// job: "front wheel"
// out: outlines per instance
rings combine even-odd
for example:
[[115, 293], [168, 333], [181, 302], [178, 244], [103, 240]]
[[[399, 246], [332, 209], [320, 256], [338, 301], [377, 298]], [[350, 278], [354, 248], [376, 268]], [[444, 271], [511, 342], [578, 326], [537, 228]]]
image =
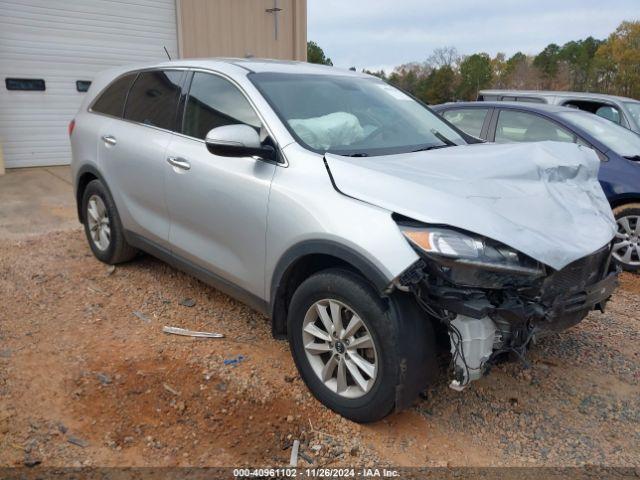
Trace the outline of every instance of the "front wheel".
[[629, 204], [616, 207], [613, 211], [617, 224], [618, 229], [612, 251], [612, 255], [615, 260], [624, 270], [631, 271], [636, 271], [640, 270], [640, 204]]
[[397, 408], [409, 405], [424, 388], [436, 368], [434, 338], [429, 321], [412, 304], [413, 300], [408, 298], [383, 301], [366, 281], [355, 273], [345, 270], [331, 269], [314, 275], [303, 282], [295, 292], [291, 301], [288, 318], [288, 336], [293, 357], [303, 380], [318, 400], [339, 414], [354, 421], [364, 423], [379, 420]]

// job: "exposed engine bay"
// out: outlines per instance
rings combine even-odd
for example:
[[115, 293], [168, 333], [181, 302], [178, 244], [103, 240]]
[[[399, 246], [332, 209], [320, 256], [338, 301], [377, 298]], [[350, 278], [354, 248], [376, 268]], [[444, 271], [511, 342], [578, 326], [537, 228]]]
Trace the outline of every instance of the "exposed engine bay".
[[[469, 261], [436, 253], [423, 253], [421, 259], [398, 278], [397, 288], [412, 291], [418, 303], [427, 314], [445, 327], [449, 336], [453, 371], [452, 388], [461, 390], [472, 381], [481, 378], [499, 358], [509, 354], [526, 363], [525, 354], [532, 341], [551, 332], [558, 332], [577, 324], [593, 309], [603, 310], [617, 283], [617, 269], [610, 259], [611, 246], [607, 245], [594, 253], [571, 263], [560, 270], [554, 270], [522, 255], [509, 267], [505, 259], [512, 251], [502, 251], [501, 262], [483, 261]], [[502, 247], [488, 243], [483, 244], [483, 251], [490, 254], [492, 247], [497, 253]], [[439, 242], [431, 236], [431, 243]]]

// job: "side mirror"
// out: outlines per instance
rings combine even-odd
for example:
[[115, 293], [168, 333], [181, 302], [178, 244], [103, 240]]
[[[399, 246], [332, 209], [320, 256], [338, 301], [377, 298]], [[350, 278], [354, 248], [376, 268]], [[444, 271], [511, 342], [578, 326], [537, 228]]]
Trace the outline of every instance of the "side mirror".
[[242, 124], [228, 125], [215, 128], [209, 131], [205, 139], [205, 143], [208, 150], [213, 154], [226, 157], [259, 157], [265, 160], [275, 160], [276, 156], [274, 147], [267, 145], [262, 145], [257, 131], [252, 127]]

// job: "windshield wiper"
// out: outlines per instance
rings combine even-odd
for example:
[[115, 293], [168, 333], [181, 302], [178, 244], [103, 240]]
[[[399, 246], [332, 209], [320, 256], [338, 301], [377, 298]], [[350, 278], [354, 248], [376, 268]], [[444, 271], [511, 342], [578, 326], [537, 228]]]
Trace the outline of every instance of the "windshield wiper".
[[638, 154], [634, 155], [624, 156], [624, 158], [634, 161], [640, 161], [640, 154]]
[[412, 152], [416, 152], [432, 150], [437, 149], [446, 148], [450, 145], [445, 145], [431, 145], [412, 150]]
[[362, 152], [359, 152], [351, 154], [347, 155], [350, 157], [368, 157], [369, 155], [369, 154]]
[[431, 129], [431, 133], [445, 144], [448, 146], [456, 146], [458, 145], [443, 135], [442, 133], [435, 129]]

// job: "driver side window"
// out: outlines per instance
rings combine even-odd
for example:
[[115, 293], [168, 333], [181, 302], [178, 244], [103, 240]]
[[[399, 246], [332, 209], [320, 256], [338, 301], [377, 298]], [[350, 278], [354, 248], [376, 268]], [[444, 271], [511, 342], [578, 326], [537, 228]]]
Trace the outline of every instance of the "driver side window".
[[227, 125], [246, 124], [260, 130], [261, 123], [253, 108], [243, 94], [229, 81], [217, 75], [195, 71], [191, 84], [185, 107], [182, 133], [195, 138], [204, 139], [209, 131], [214, 128]]

